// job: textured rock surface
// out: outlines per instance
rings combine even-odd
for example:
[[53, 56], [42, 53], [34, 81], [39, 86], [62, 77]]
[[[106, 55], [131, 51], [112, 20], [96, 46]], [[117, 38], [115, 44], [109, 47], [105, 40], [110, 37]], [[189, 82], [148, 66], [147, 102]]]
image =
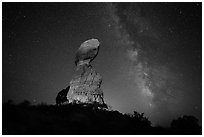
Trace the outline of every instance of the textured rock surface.
[[84, 67], [79, 70], [78, 71], [79, 74], [74, 77], [71, 81], [70, 84], [70, 88], [68, 93], [67, 98], [69, 100], [69, 104], [70, 102], [83, 103], [95, 103], [104, 104], [103, 97], [103, 93], [101, 88], [102, 78], [100, 74], [96, 72], [94, 68], [90, 65], [85, 65]]
[[102, 78], [100, 74], [96, 72], [94, 68], [90, 65], [91, 61], [96, 57], [99, 51], [99, 46], [100, 42], [96, 39], [91, 39], [82, 43], [76, 53], [75, 60], [76, 70], [78, 74], [76, 74], [74, 78], [70, 81], [70, 87], [67, 96], [68, 103], [72, 103], [70, 102], [77, 103], [89, 103], [93, 104], [96, 103], [101, 104], [105, 104], [103, 98], [103, 93], [101, 88]]
[[75, 60], [75, 64], [77, 67], [78, 68], [85, 65], [89, 65], [90, 62], [97, 56], [99, 49], [99, 44], [100, 44], [98, 40], [96, 39], [91, 39], [89, 40], [88, 40], [82, 43], [76, 53]]

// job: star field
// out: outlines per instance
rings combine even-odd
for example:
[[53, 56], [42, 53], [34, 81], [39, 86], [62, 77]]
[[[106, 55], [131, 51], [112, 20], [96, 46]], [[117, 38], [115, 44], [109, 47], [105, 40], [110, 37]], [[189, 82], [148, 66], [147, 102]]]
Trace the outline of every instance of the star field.
[[82, 42], [91, 38], [96, 38], [101, 42], [99, 54], [93, 62], [93, 65], [96, 69], [103, 77], [102, 88], [104, 92], [105, 102], [113, 108], [125, 113], [131, 113], [135, 110], [139, 112], [144, 112], [150, 119], [154, 125], [168, 125], [172, 119], [184, 114], [194, 115], [201, 120], [202, 114], [202, 100], [201, 96], [202, 92], [202, 41], [202, 3], [4, 3], [2, 5], [2, 20], [3, 78], [3, 103], [10, 99], [17, 103], [27, 99], [33, 104], [44, 102], [48, 104], [54, 104], [57, 93], [62, 89], [67, 87], [74, 74], [75, 70], [74, 59], [76, 51]]

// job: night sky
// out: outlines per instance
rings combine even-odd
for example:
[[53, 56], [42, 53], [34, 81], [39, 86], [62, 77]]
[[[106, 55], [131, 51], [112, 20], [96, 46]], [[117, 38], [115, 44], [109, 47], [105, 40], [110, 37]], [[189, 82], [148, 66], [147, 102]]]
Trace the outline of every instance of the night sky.
[[172, 119], [184, 115], [192, 115], [198, 118], [201, 124], [202, 112], [202, 3], [4, 3], [2, 5], [2, 73], [3, 81], [2, 98], [4, 102], [10, 99], [17, 103], [28, 100], [33, 104], [38, 104], [42, 102], [49, 104], [55, 104], [55, 98], [58, 92], [68, 86], [75, 73], [74, 57], [77, 50], [81, 43], [92, 38], [97, 38], [100, 42], [100, 50], [98, 55], [92, 63], [93, 67], [102, 75], [103, 79], [102, 86], [105, 102], [115, 110], [125, 113], [133, 113], [134, 110], [141, 113], [144, 112], [149, 118], [153, 125], [160, 125], [164, 126], [169, 125]]

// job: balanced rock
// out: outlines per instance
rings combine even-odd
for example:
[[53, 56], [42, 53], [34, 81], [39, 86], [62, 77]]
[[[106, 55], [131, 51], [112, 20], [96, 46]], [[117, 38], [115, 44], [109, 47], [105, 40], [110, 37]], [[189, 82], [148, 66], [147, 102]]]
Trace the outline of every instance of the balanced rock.
[[67, 95], [67, 98], [69, 102], [78, 103], [89, 103], [94, 104], [92, 103], [104, 104], [103, 96], [103, 92], [101, 88], [102, 78], [100, 74], [96, 72], [94, 68], [90, 65], [91, 61], [95, 59], [95, 58], [98, 54], [99, 50], [99, 41], [96, 39], [91, 39], [82, 43], [76, 53], [75, 60], [76, 70], [78, 74], [76, 74], [74, 78], [70, 81], [70, 88]]
[[91, 39], [89, 40], [88, 40], [82, 43], [76, 53], [75, 60], [75, 64], [77, 67], [78, 70], [79, 68], [84, 66], [85, 65], [91, 64], [89, 63], [98, 55], [99, 49], [99, 44], [100, 44], [98, 40], [96, 39]]

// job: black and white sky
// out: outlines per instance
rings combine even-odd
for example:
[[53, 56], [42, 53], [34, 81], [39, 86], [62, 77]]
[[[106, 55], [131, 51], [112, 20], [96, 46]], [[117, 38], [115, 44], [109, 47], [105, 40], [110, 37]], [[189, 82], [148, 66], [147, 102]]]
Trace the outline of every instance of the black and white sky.
[[70, 81], [74, 75], [75, 70], [74, 59], [76, 51], [83, 41], [93, 38], [97, 38], [100, 42], [100, 50], [98, 55], [92, 63], [96, 70], [102, 75], [103, 79], [102, 88], [104, 92], [104, 99], [112, 108], [124, 113], [132, 113], [133, 111], [144, 112], [147, 117], [152, 121], [153, 125], [168, 125], [172, 119], [182, 115], [195, 115], [201, 122], [202, 114], [202, 3], [142, 3], [73, 3], [69, 2], [65, 3], [17, 3], [3, 2], [2, 7], [2, 77], [2, 98], [4, 102], [10, 99], [18, 103], [24, 100], [28, 100], [33, 104], [44, 102], [48, 104], [54, 104], [57, 93], [68, 86]]

